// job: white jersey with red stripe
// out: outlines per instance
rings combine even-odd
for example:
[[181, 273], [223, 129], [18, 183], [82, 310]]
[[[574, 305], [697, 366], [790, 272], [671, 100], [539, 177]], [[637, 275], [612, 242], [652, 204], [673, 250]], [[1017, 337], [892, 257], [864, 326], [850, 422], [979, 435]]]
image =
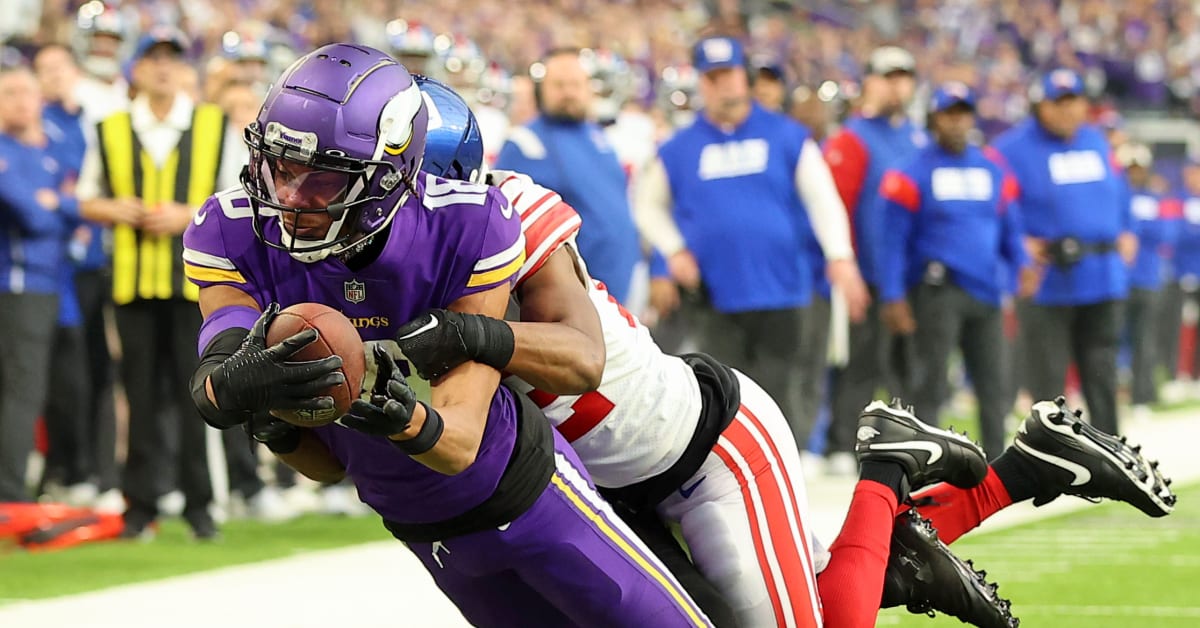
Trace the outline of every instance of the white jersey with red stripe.
[[518, 284], [538, 270], [554, 252], [568, 244], [577, 266], [588, 285], [588, 293], [600, 317], [606, 348], [606, 361], [599, 389], [582, 395], [557, 396], [540, 391], [515, 377], [505, 381], [513, 388], [528, 395], [572, 445], [598, 485], [613, 488], [627, 486], [656, 476], [667, 470], [685, 451], [697, 426], [703, 401], [693, 370], [679, 358], [662, 353], [646, 328], [617, 302], [600, 282], [588, 278], [585, 264], [572, 243], [582, 223], [578, 214], [556, 193], [533, 182], [528, 176], [512, 172], [494, 171], [488, 176], [520, 214], [526, 243], [526, 260], [518, 275]]
[[[807, 499], [797, 446], [781, 410], [764, 390], [738, 372], [741, 406], [700, 468], [657, 507], [664, 520], [679, 525], [697, 567], [731, 604], [740, 625], [787, 628], [821, 628], [822, 620], [814, 567], [829, 557], [814, 554], [811, 536], [806, 527]], [[679, 358], [663, 354], [639, 321], [617, 304], [600, 283], [587, 279], [589, 295], [600, 317], [608, 356], [599, 389], [583, 395], [558, 397], [537, 390], [515, 377], [505, 382], [532, 398], [575, 448], [597, 485], [620, 488], [650, 478], [667, 470], [685, 451], [697, 426], [703, 403], [695, 372]], [[572, 243], [580, 227], [580, 217], [556, 194], [518, 173], [494, 171], [491, 178], [521, 216], [528, 258], [518, 274], [518, 283], [539, 269], [556, 250]], [[587, 277], [585, 263], [569, 245], [582, 276]]]

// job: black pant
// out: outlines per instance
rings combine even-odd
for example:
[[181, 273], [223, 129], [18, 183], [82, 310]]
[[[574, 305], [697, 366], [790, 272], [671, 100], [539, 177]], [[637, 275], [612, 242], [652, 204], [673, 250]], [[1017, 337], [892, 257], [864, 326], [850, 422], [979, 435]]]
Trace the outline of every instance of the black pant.
[[[1196, 339], [1189, 348], [1190, 352], [1178, 356], [1179, 365], [1193, 378], [1200, 378], [1200, 336]], [[1182, 297], [1183, 305], [1180, 314], [1180, 321], [1181, 327], [1185, 322], [1195, 328], [1198, 322], [1184, 319], [1183, 307], [1194, 307], [1200, 310], [1200, 286], [1184, 284]]]
[[[130, 504], [130, 512], [151, 519], [157, 515], [156, 499], [167, 490], [169, 479], [177, 473], [178, 486], [186, 498], [185, 517], [203, 517], [213, 496], [206, 455], [205, 424], [195, 411], [187, 383], [199, 362], [195, 344], [202, 318], [196, 304], [181, 300], [145, 300], [115, 307], [116, 321], [122, 347], [121, 374], [130, 410], [128, 455], [123, 476], [123, 490]], [[168, 411], [167, 404], [174, 404], [173, 412]], [[177, 437], [179, 444], [171, 443], [172, 437]]]
[[877, 302], [873, 300], [864, 321], [851, 324], [849, 332], [849, 353], [846, 365], [836, 371], [831, 392], [831, 415], [827, 435], [827, 453], [853, 452], [859, 416], [866, 405], [876, 398], [879, 388], [884, 387], [894, 394], [912, 387], [904, 383], [911, 380], [912, 343], [909, 339], [893, 337], [880, 322]]
[[55, 331], [48, 378], [49, 388], [53, 393], [47, 397], [44, 415], [49, 443], [42, 483], [52, 479], [66, 486], [88, 480], [85, 450], [92, 445], [87, 439], [87, 405], [90, 386], [85, 343], [82, 328], [57, 326]]
[[77, 271], [75, 278], [76, 293], [83, 319], [83, 336], [88, 374], [83, 438], [84, 446], [80, 451], [82, 458], [81, 465], [85, 475], [94, 478], [101, 492], [118, 487], [118, 474], [116, 460], [116, 426], [113, 384], [113, 362], [107, 339], [106, 312], [111, 305], [111, 279], [106, 270]]
[[949, 397], [947, 377], [948, 363], [951, 353], [956, 347], [960, 349], [978, 402], [983, 444], [990, 459], [998, 456], [1005, 448], [1004, 420], [1009, 408], [1005, 343], [1002, 315], [998, 307], [982, 302], [955, 285], [930, 286], [921, 284], [909, 294], [917, 327], [914, 337], [916, 360], [914, 388], [907, 394], [906, 401], [912, 404], [918, 416], [928, 422], [936, 424], [941, 409]]
[[1168, 282], [1162, 291], [1163, 295], [1155, 325], [1158, 330], [1156, 334], [1158, 351], [1157, 362], [1160, 367], [1165, 369], [1169, 379], [1175, 379], [1179, 369], [1180, 347], [1180, 332], [1182, 324], [1182, 312], [1184, 300], [1184, 293], [1178, 282]]
[[28, 457], [34, 447], [34, 426], [38, 415], [44, 406], [47, 394], [49, 367], [54, 332], [57, 320], [58, 298], [53, 294], [24, 294], [0, 293], [0, 502], [21, 502], [30, 500], [24, 483]]
[[795, 378], [800, 346], [801, 329], [805, 310], [801, 308], [784, 309], [725, 313], [710, 309], [706, 314], [699, 343], [700, 349], [725, 364], [741, 371], [759, 384], [779, 405], [786, 418], [798, 415], [788, 390]]
[[695, 343], [702, 338], [696, 338], [702, 331], [702, 324], [711, 307], [701, 292], [680, 289], [680, 306], [667, 316], [659, 320], [651, 332], [654, 339], [663, 352], [674, 355], [700, 350]]
[[1131, 402], [1136, 405], [1146, 405], [1157, 402], [1157, 392], [1155, 375], [1159, 364], [1157, 326], [1163, 296], [1160, 291], [1133, 289], [1126, 304], [1125, 323], [1132, 350], [1132, 371]]
[[801, 451], [806, 448], [820, 410], [826, 382], [831, 309], [830, 301], [816, 294], [810, 307], [806, 309], [800, 335], [800, 348], [798, 352], [797, 375], [792, 387], [792, 402], [797, 409], [796, 415], [788, 417], [796, 443]]
[[1077, 366], [1091, 424], [1109, 433], [1117, 433], [1116, 397], [1117, 385], [1116, 361], [1119, 341], [1119, 330], [1123, 301], [1106, 301], [1093, 304], [1074, 306], [1050, 306], [1027, 303], [1021, 307], [1021, 327], [1026, 339], [1026, 378], [1029, 391], [1036, 401], [1050, 399], [1062, 394], [1067, 367], [1073, 359]]
[[239, 492], [243, 498], [248, 499], [258, 494], [264, 488], [264, 483], [258, 475], [258, 458], [256, 454], [256, 443], [241, 429], [236, 428], [222, 431], [222, 440], [224, 447], [230, 490]]

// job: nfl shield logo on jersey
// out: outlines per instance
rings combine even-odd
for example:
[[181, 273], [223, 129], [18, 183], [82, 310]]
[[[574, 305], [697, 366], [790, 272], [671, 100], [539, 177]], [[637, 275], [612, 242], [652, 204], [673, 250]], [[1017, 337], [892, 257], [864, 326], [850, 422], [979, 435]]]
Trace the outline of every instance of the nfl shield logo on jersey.
[[356, 304], [360, 303], [365, 300], [365, 284], [356, 280], [351, 280], [344, 283], [344, 293], [345, 299], [351, 303]]

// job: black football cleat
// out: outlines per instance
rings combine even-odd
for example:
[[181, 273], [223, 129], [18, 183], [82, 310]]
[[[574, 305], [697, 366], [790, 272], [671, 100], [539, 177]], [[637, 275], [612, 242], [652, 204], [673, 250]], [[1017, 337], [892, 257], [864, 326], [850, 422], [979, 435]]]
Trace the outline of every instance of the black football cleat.
[[868, 405], [860, 416], [856, 445], [856, 452], [860, 462], [872, 460], [898, 463], [905, 468], [911, 491], [942, 481], [960, 488], [972, 488], [981, 483], [987, 474], [988, 464], [982, 448], [962, 435], [925, 424], [914, 416], [911, 408], [904, 408], [898, 398], [889, 406], [877, 400]]
[[971, 561], [964, 562], [954, 555], [940, 539], [928, 520], [922, 518], [914, 508], [896, 518], [880, 608], [903, 606], [913, 613], [934, 616], [935, 610], [981, 628], [1017, 628], [1021, 622], [1010, 613], [1011, 601], [998, 597], [996, 584], [985, 581], [986, 572], [975, 570]]
[[1169, 489], [1171, 481], [1162, 475], [1156, 462], [1149, 462], [1141, 455], [1141, 447], [1128, 445], [1126, 438], [1108, 434], [1080, 420], [1081, 411], [1069, 412], [1064, 397], [1059, 397], [1054, 401], [1041, 401], [1034, 404], [1029, 415], [1021, 425], [1014, 442], [1014, 451], [1027, 461], [1038, 477], [1038, 485], [1046, 490], [1034, 498], [1034, 506], [1041, 506], [1065, 493], [1091, 500], [1106, 498], [1129, 503], [1151, 517], [1163, 517], [1173, 511], [1177, 498]]

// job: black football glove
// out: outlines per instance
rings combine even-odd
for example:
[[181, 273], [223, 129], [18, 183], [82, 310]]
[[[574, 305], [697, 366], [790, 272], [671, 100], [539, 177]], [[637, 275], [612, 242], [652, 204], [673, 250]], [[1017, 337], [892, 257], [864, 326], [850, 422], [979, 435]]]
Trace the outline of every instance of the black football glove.
[[460, 313], [442, 309], [431, 309], [401, 327], [396, 334], [396, 341], [404, 355], [423, 379], [432, 380], [469, 361], [477, 361], [502, 371], [511, 360], [515, 346], [513, 331], [506, 322], [483, 315]]
[[327, 388], [344, 382], [344, 376], [340, 370], [342, 363], [340, 356], [332, 356], [319, 360], [303, 362], [288, 362], [288, 358], [318, 338], [316, 329], [306, 329], [268, 348], [266, 344], [266, 331], [280, 309], [278, 304], [271, 303], [255, 323], [239, 349], [217, 366], [209, 376], [217, 407], [224, 412], [245, 411], [254, 413], [271, 410], [328, 410], [334, 407], [334, 400], [328, 396], [317, 396]]
[[370, 402], [359, 399], [353, 401], [349, 413], [340, 419], [340, 423], [347, 427], [367, 434], [385, 437], [402, 432], [410, 425], [417, 400], [414, 391], [410, 388], [392, 357], [383, 347], [377, 345], [374, 349], [374, 356], [378, 371], [377, 379], [372, 390]]
[[253, 440], [265, 444], [270, 451], [279, 454], [288, 454], [294, 452], [299, 446], [301, 438], [301, 428], [273, 416], [265, 412], [255, 413], [243, 427]]

